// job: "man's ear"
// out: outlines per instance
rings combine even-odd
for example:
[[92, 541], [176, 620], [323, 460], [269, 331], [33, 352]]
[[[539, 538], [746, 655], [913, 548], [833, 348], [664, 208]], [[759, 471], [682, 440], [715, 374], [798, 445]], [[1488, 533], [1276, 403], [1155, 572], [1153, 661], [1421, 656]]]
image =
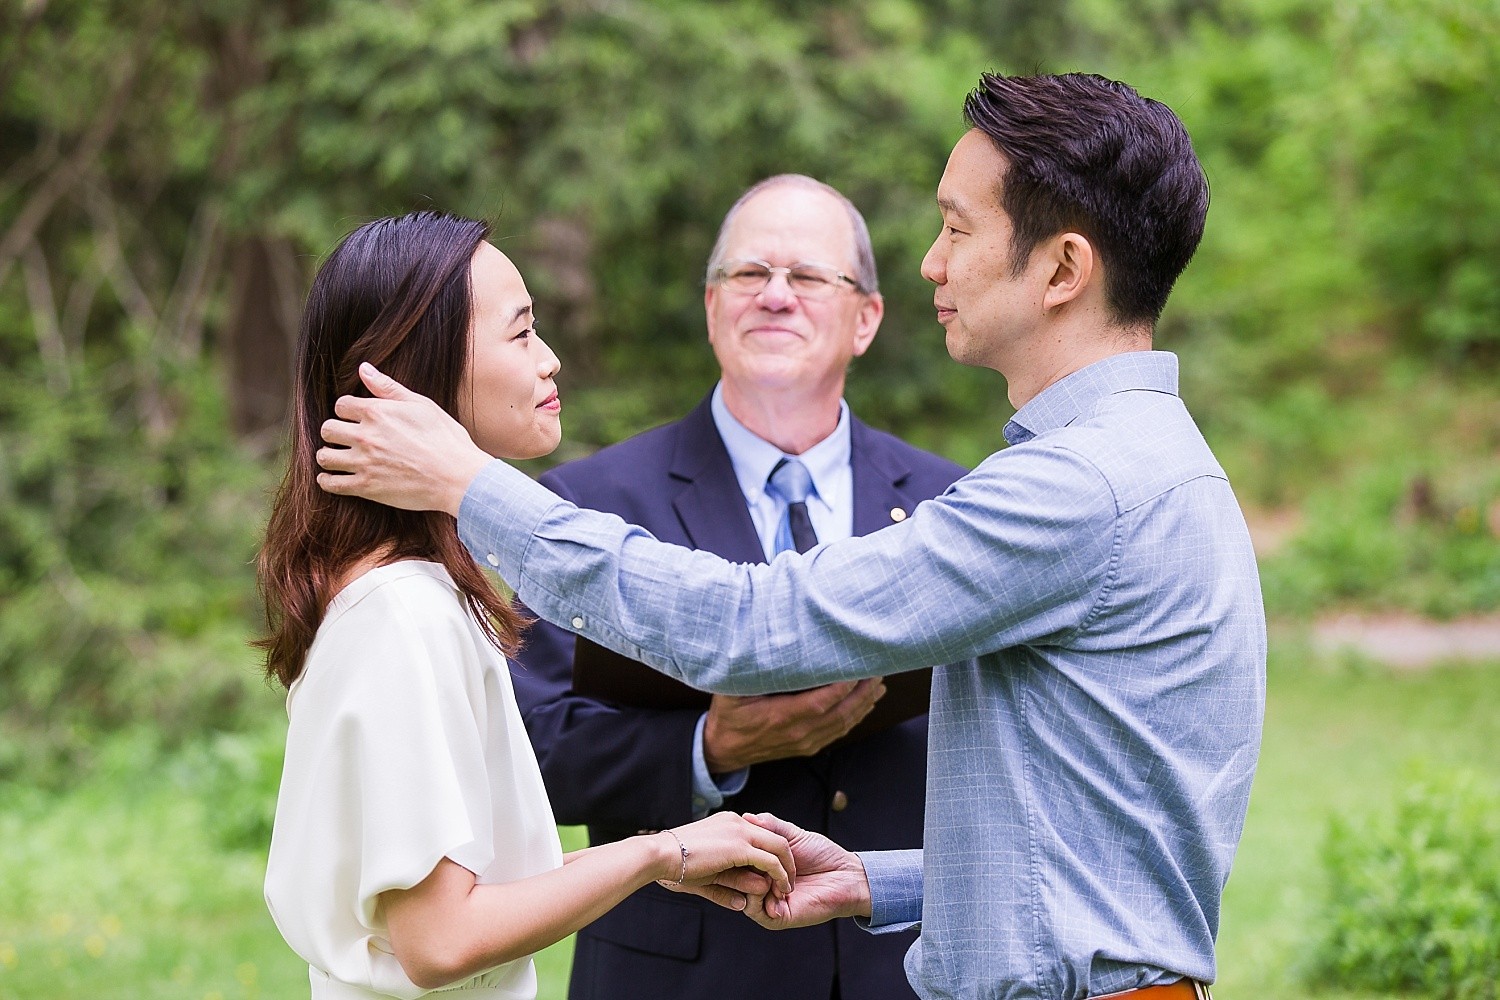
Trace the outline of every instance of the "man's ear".
[[1042, 301], [1044, 311], [1049, 313], [1055, 309], [1081, 299], [1094, 281], [1097, 263], [1096, 255], [1091, 243], [1085, 236], [1075, 232], [1065, 232], [1046, 242], [1044, 253], [1051, 269]]
[[883, 317], [884, 308], [883, 297], [877, 292], [872, 292], [865, 297], [859, 308], [856, 320], [856, 326], [853, 347], [853, 356], [860, 357], [867, 351], [877, 332]]
[[708, 340], [712, 344], [714, 336], [715, 318], [714, 305], [719, 288], [716, 284], [710, 283], [705, 288], [704, 298], [705, 324], [708, 334]]

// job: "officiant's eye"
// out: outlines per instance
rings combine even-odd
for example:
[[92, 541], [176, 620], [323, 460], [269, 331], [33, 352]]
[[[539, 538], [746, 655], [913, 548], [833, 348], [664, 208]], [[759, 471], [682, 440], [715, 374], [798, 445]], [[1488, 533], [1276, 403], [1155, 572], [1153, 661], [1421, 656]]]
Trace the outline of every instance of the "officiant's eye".
[[797, 263], [790, 266], [774, 266], [760, 260], [740, 260], [721, 265], [717, 270], [716, 280], [724, 288], [735, 293], [749, 295], [758, 294], [767, 287], [774, 274], [781, 273], [786, 275], [787, 285], [793, 293], [804, 299], [823, 299], [832, 296], [844, 283], [858, 290], [858, 282], [831, 266], [814, 263]]

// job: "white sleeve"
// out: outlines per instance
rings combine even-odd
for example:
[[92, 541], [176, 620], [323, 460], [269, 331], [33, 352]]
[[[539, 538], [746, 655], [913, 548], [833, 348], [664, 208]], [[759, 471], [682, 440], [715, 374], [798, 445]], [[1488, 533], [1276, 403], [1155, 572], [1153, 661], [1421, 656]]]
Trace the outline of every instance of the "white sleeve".
[[494, 840], [485, 766], [483, 678], [457, 602], [402, 601], [399, 587], [387, 585], [368, 595], [320, 632], [304, 677], [291, 699], [287, 755], [266, 882], [266, 899], [286, 940], [312, 965], [341, 980], [405, 994], [414, 989], [407, 981], [385, 982], [391, 971], [384, 919], [377, 909], [380, 892], [416, 886], [445, 856], [478, 874], [491, 864]]

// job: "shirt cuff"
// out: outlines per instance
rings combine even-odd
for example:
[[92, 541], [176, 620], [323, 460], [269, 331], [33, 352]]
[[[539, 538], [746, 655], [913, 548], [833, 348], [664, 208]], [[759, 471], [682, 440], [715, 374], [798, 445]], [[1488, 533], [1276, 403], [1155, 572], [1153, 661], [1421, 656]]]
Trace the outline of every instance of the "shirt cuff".
[[695, 728], [693, 744], [692, 793], [692, 814], [694, 819], [701, 819], [722, 805], [725, 799], [742, 791], [748, 780], [749, 767], [722, 775], [717, 779], [709, 772], [704, 753], [703, 740], [707, 717], [706, 712], [699, 717]]
[[864, 867], [870, 891], [871, 913], [870, 918], [855, 917], [856, 924], [874, 934], [900, 932], [920, 926], [922, 918], [923, 872], [923, 853], [921, 849], [888, 851], [856, 852]]
[[520, 570], [526, 550], [538, 525], [549, 510], [563, 501], [548, 489], [502, 461], [496, 459], [483, 467], [470, 484], [461, 503], [457, 521], [460, 538], [477, 561], [500, 572], [503, 579], [514, 586], [520, 581]]

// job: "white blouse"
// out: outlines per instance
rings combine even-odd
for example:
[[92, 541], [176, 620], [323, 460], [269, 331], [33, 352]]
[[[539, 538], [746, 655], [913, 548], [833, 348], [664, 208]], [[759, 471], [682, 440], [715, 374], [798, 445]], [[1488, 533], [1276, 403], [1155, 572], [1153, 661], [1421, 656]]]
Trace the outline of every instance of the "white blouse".
[[[505, 661], [468, 614], [450, 575], [437, 563], [404, 560], [372, 570], [352, 582], [332, 600], [299, 677], [288, 692], [289, 731], [265, 884], [266, 901], [276, 925], [290, 946], [309, 963], [313, 1000], [366, 1000], [373, 997], [415, 998], [427, 993], [408, 980], [392, 951], [379, 893], [412, 887], [427, 877], [444, 856], [474, 873], [481, 884], [519, 880], [561, 866], [561, 849], [539, 768], [519, 714]], [[537, 985], [532, 959], [526, 956], [447, 988], [463, 1000], [534, 1000]]]

